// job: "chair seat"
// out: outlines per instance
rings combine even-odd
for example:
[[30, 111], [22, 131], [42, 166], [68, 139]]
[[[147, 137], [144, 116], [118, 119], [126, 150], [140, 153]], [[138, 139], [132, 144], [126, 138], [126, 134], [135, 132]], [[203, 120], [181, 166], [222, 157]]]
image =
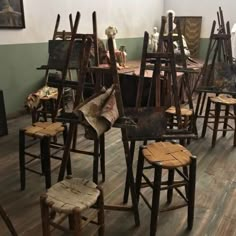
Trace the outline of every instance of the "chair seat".
[[181, 145], [179, 144], [175, 144], [168, 142], [157, 142], [147, 145], [143, 150], [143, 154], [146, 160], [151, 164], [159, 164], [164, 168], [168, 169], [180, 167], [190, 164], [192, 154], [185, 148]]
[[50, 204], [55, 211], [62, 213], [71, 214], [74, 208], [78, 208], [82, 211], [90, 207], [95, 204], [101, 192], [97, 189], [97, 185], [93, 182], [88, 180], [77, 178], [68, 178], [56, 184], [49, 188], [46, 195], [47, 195], [46, 203]]
[[[180, 109], [181, 115], [186, 116], [191, 116], [193, 113], [191, 109], [186, 108], [182, 108]], [[173, 115], [176, 114], [176, 108], [173, 106], [172, 106], [168, 108], [165, 112]]]
[[220, 103], [226, 105], [236, 105], [236, 99], [231, 97], [228, 97], [224, 95], [218, 95], [220, 96], [212, 97], [211, 96], [210, 100], [215, 103]]
[[60, 122], [37, 122], [32, 125], [25, 128], [25, 134], [29, 136], [38, 137], [42, 137], [46, 136], [55, 137], [56, 135], [64, 130], [63, 124]]

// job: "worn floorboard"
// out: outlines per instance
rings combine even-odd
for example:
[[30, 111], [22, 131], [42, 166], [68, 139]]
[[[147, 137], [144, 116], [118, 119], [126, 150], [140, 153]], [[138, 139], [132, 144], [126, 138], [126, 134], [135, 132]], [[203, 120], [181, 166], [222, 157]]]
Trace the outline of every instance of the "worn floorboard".
[[[211, 134], [209, 131], [205, 138], [194, 141], [188, 146], [192, 153], [197, 156], [197, 177], [196, 194], [195, 219], [193, 228], [191, 232], [186, 230], [187, 209], [184, 208], [169, 212], [161, 213], [159, 220], [157, 235], [166, 236], [179, 235], [204, 236], [236, 236], [236, 148], [232, 148], [233, 138], [233, 134], [229, 133], [225, 138], [220, 137], [220, 134], [214, 149], [211, 148]], [[45, 191], [44, 177], [27, 172], [26, 191], [20, 191], [18, 151], [18, 136], [19, 128], [29, 125], [31, 121], [29, 116], [23, 116], [9, 121], [8, 122], [9, 135], [0, 138], [0, 203], [7, 212], [19, 235], [23, 236], [36, 236], [41, 235], [41, 225], [39, 201], [39, 195]], [[111, 202], [122, 203], [125, 177], [126, 172], [124, 154], [120, 133], [119, 129], [112, 129], [106, 135], [106, 182], [103, 184], [106, 202]], [[150, 213], [148, 208], [141, 199], [139, 206], [141, 223], [140, 227], [135, 227], [132, 213], [126, 212], [106, 211], [105, 216], [105, 235], [110, 236], [144, 236], [149, 235]], [[84, 155], [72, 154], [73, 177], [91, 178], [92, 174], [92, 158]], [[92, 150], [92, 143], [83, 138], [83, 134], [79, 132], [78, 144], [81, 149]], [[6, 236], [10, 235], [6, 227], [0, 217], [0, 236]], [[58, 168], [56, 168], [52, 175], [52, 182], [55, 183], [57, 179]], [[136, 169], [138, 144], [136, 147], [134, 166], [134, 174]], [[52, 235], [58, 236], [68, 235], [55, 230]], [[148, 189], [143, 190], [151, 201], [151, 191]], [[161, 204], [165, 205], [165, 194], [161, 193]], [[174, 201], [180, 201], [178, 196], [174, 193]], [[84, 233], [88, 236], [89, 229]], [[201, 123], [197, 125], [201, 130]], [[58, 167], [57, 162], [52, 165]]]

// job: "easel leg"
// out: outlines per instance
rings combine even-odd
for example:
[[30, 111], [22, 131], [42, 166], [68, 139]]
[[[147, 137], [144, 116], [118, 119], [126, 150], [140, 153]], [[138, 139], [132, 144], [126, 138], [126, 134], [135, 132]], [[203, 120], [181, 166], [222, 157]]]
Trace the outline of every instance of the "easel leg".
[[128, 183], [130, 188], [131, 196], [132, 206], [134, 213], [135, 222], [136, 226], [139, 226], [140, 224], [139, 214], [138, 207], [137, 197], [136, 195], [134, 179], [132, 167], [132, 160], [127, 137], [127, 132], [125, 128], [123, 128], [121, 129], [122, 135], [123, 145], [124, 147], [125, 155], [127, 170], [127, 175]]

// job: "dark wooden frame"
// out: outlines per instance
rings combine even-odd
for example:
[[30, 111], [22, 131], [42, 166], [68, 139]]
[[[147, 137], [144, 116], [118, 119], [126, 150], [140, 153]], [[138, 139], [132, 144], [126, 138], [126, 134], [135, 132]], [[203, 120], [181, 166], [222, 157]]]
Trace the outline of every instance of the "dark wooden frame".
[[[8, 3], [4, 3], [4, 1], [0, 7], [0, 29], [20, 29], [25, 28], [25, 22], [24, 13], [23, 0], [8, 0]], [[8, 5], [9, 2], [9, 7]], [[4, 12], [3, 10], [4, 8]]]

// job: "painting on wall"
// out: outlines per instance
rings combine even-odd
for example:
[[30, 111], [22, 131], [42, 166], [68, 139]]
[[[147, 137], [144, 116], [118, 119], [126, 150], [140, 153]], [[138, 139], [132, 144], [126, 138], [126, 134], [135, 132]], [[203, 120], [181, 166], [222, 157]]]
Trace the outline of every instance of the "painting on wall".
[[18, 29], [25, 28], [24, 12], [23, 7], [23, 0], [0, 0], [0, 28], [13, 29]]

